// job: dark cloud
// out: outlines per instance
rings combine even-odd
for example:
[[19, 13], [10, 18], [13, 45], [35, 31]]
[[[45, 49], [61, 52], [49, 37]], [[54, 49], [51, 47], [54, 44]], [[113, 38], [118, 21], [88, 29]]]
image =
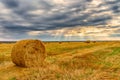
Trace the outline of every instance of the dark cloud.
[[114, 4], [115, 4], [119, 2], [119, 0], [112, 0], [114, 1], [110, 0], [109, 1], [107, 0], [106, 3], [107, 4], [111, 4], [109, 5]]
[[3, 4], [4, 2], [5, 4], [8, 8], [15, 8], [19, 7], [19, 2], [16, 0], [2, 0]]
[[91, 2], [93, 0], [87, 0], [85, 1]]
[[111, 9], [112, 9], [114, 13], [119, 13], [120, 11], [120, 6], [116, 5], [112, 6]]
[[101, 16], [94, 18], [89, 21], [90, 22], [93, 24], [95, 24], [101, 22], [103, 23], [101, 24], [106, 23], [106, 21], [111, 19], [111, 17], [106, 15], [102, 15], [104, 16]]

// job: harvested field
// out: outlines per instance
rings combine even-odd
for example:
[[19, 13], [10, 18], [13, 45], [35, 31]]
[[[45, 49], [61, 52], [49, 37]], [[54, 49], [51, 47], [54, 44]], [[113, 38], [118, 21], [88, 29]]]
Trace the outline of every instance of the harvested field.
[[59, 44], [59, 42], [45, 42], [46, 52], [47, 55], [45, 60], [46, 62], [43, 66], [35, 68], [33, 67], [27, 68], [16, 66], [12, 61], [11, 56], [11, 52], [14, 45], [14, 43], [4, 43], [0, 44], [0, 80], [120, 80], [120, 42], [116, 41], [117, 42], [93, 42], [86, 44], [88, 43], [82, 42], [62, 42], [62, 44]]

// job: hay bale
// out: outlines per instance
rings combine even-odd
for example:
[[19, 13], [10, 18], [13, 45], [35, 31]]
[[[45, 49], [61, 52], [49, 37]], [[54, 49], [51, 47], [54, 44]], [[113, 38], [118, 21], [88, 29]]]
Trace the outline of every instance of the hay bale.
[[96, 43], [96, 41], [93, 41], [93, 43]]
[[62, 44], [62, 42], [59, 42], [59, 44]]
[[46, 56], [45, 50], [45, 46], [44, 45], [41, 41], [37, 40], [20, 40], [22, 41], [18, 41], [14, 46], [12, 50], [11, 56], [13, 63], [14, 63], [18, 66], [25, 67], [33, 67], [42, 65]]
[[88, 40], [86, 41], [84, 42], [86, 43], [90, 43], [92, 41]]

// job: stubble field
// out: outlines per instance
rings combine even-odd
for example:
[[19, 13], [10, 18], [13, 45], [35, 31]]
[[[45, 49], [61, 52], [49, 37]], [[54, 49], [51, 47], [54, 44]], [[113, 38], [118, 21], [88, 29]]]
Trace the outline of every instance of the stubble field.
[[32, 68], [27, 68], [19, 67], [12, 63], [11, 58], [11, 52], [12, 48], [14, 45], [14, 43], [0, 43], [0, 80], [120, 80], [120, 43], [119, 41], [116, 41], [112, 42], [92, 42], [88, 43], [82, 42], [44, 42], [46, 49], [47, 57], [46, 57], [44, 65], [40, 67]]

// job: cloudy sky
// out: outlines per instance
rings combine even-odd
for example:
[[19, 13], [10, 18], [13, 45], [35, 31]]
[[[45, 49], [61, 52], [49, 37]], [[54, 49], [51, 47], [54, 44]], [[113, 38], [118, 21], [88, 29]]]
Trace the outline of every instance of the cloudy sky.
[[74, 41], [93, 40], [120, 40], [120, 0], [0, 0], [0, 41], [18, 40], [23, 39], [40, 39], [44, 41]]

